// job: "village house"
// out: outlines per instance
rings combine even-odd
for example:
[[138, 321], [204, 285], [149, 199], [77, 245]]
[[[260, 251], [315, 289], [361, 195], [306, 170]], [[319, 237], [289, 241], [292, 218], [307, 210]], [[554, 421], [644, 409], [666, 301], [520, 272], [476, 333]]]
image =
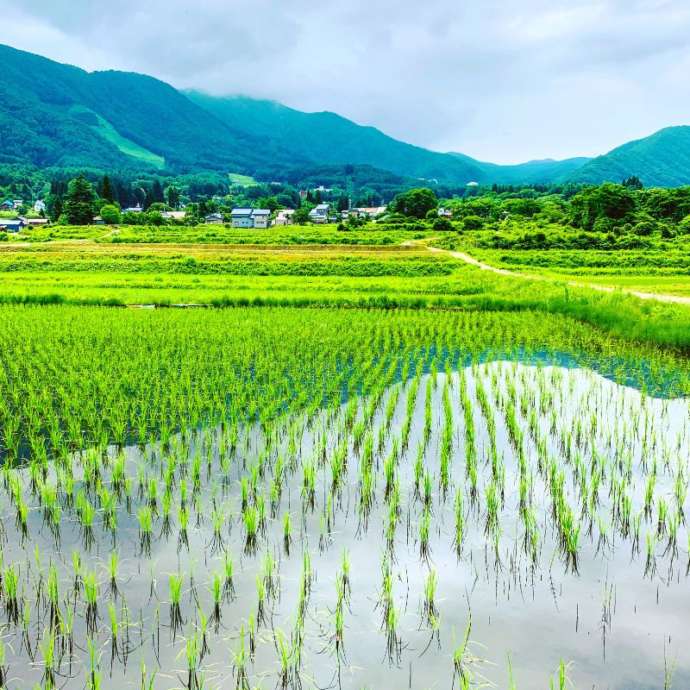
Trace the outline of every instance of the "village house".
[[213, 213], [206, 216], [204, 220], [205, 224], [215, 224], [213, 225], [223, 224], [224, 220], [223, 215], [219, 213]]
[[23, 229], [25, 224], [23, 219], [19, 218], [13, 219], [6, 219], [0, 218], [0, 230], [4, 230], [8, 232], [18, 232]]
[[374, 219], [384, 214], [387, 208], [386, 206], [382, 206], [378, 207], [359, 207], [350, 209], [346, 212], [344, 212], [344, 217], [355, 217], [365, 219]]
[[144, 209], [143, 209], [139, 203], [134, 207], [129, 207], [122, 210], [123, 213], [142, 213]]
[[14, 206], [13, 205], [13, 201], [9, 199], [4, 201], [0, 204], [0, 209], [5, 210], [13, 210]]
[[281, 209], [277, 214], [274, 223], [275, 226], [287, 226], [293, 224], [294, 209]]
[[164, 211], [161, 215], [165, 220], [181, 221], [186, 218], [186, 211]]
[[453, 214], [451, 210], [443, 207], [439, 207], [437, 210], [437, 213], [439, 217], [447, 218], [451, 218]]
[[310, 221], [314, 223], [321, 224], [326, 223], [328, 220], [330, 208], [330, 204], [322, 203], [313, 208], [309, 213], [309, 217]]
[[264, 229], [270, 226], [270, 210], [266, 209], [234, 208], [231, 212], [232, 227], [237, 228], [257, 228]]
[[231, 223], [233, 228], [249, 228], [253, 227], [252, 214], [252, 209], [248, 208], [234, 208], [231, 212]]
[[270, 224], [270, 218], [271, 212], [267, 209], [255, 209], [252, 211], [253, 227], [263, 229], [268, 228]]
[[30, 228], [41, 227], [47, 225], [49, 222], [49, 220], [45, 218], [23, 218], [22, 216], [21, 220], [23, 220], [25, 225]]

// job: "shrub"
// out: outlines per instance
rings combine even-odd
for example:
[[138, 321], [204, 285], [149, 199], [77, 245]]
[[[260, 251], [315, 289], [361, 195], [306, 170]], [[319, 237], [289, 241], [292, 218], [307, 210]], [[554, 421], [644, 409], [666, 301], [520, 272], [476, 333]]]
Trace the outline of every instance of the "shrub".
[[468, 215], [463, 220], [463, 228], [470, 231], [482, 229], [483, 225], [483, 221], [481, 217], [474, 215]]

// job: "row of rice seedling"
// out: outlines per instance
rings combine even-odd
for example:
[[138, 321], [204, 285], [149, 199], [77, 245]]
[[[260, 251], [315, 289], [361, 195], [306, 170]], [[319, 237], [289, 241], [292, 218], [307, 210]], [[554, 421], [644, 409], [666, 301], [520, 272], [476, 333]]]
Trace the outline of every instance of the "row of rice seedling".
[[[520, 663], [521, 639], [492, 644], [487, 626], [497, 603], [513, 606], [517, 590], [577, 607], [581, 627], [595, 625], [586, 598], [568, 593], [577, 580], [595, 585], [602, 568], [636, 567], [641, 587], [655, 587], [662, 579], [671, 600], [686, 581], [688, 402], [649, 397], [581, 369], [563, 370], [563, 354], [543, 347], [573, 341], [573, 333], [532, 333], [535, 350], [518, 353], [527, 364], [508, 360], [526, 318], [449, 314], [443, 321], [423, 314], [259, 312], [208, 314], [202, 327], [196, 316], [92, 313], [104, 323], [65, 326], [60, 315], [18, 310], [11, 327], [52, 318], [56, 333], [50, 347], [66, 341], [64, 362], [29, 338], [34, 366], [10, 362], [0, 370], [0, 387], [32, 391], [27, 410], [14, 392], [1, 409], [5, 463], [0, 473], [0, 610], [5, 633], [0, 667], [10, 687], [120, 687], [129, 681], [151, 688], [251, 687], [267, 677], [281, 687], [373, 684], [382, 660], [391, 683], [409, 683], [413, 658], [415, 679], [472, 686], [506, 672], [505, 651], [514, 652], [514, 684], [531, 688]], [[591, 336], [607, 374], [649, 387], [643, 368], [611, 369], [613, 347]], [[672, 367], [666, 394], [687, 382], [685, 369], [666, 355], [648, 353], [655, 366]], [[110, 347], [100, 333], [108, 327], [123, 356], [112, 365], [104, 359]], [[543, 683], [568, 646], [566, 637], [542, 665]], [[108, 375], [87, 381], [86, 346]], [[6, 433], [4, 422], [17, 411], [19, 419]], [[529, 626], [533, 612], [525, 603], [522, 623]], [[68, 373], [78, 360], [83, 381]]]

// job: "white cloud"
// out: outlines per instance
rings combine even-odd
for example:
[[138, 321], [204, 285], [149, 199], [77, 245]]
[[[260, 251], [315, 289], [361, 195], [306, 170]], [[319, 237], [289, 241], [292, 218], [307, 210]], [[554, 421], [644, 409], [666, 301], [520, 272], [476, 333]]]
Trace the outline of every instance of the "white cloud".
[[304, 0], [208, 0], [194, 4], [177, 0], [120, 0], [116, 3], [87, 0], [0, 0], [6, 38], [14, 46], [89, 68], [127, 69], [148, 73], [182, 87], [202, 88], [217, 94], [239, 93], [277, 100], [307, 110], [332, 110], [411, 142], [443, 150], [454, 150], [497, 162], [604, 152], [629, 138], [646, 135], [663, 126], [690, 121], [690, 94], [686, 87], [690, 50], [690, 8], [684, 0], [490, 0], [470, 4], [456, 0], [429, 0], [426, 4], [388, 0], [315, 3]]

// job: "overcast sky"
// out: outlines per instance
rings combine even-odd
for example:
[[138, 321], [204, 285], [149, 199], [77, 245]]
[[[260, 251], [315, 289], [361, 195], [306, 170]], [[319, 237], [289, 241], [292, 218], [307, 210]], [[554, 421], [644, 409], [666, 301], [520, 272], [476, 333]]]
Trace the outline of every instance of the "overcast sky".
[[434, 149], [459, 151], [483, 160], [506, 162], [602, 153], [627, 140], [647, 135], [665, 126], [690, 123], [690, 2], [686, 0], [461, 0], [341, 0], [199, 0], [0, 0], [3, 42], [89, 69], [124, 69], [150, 74], [183, 88], [192, 87], [220, 95], [238, 93], [275, 100], [306, 111], [332, 110], [363, 124], [371, 124], [400, 139]]

